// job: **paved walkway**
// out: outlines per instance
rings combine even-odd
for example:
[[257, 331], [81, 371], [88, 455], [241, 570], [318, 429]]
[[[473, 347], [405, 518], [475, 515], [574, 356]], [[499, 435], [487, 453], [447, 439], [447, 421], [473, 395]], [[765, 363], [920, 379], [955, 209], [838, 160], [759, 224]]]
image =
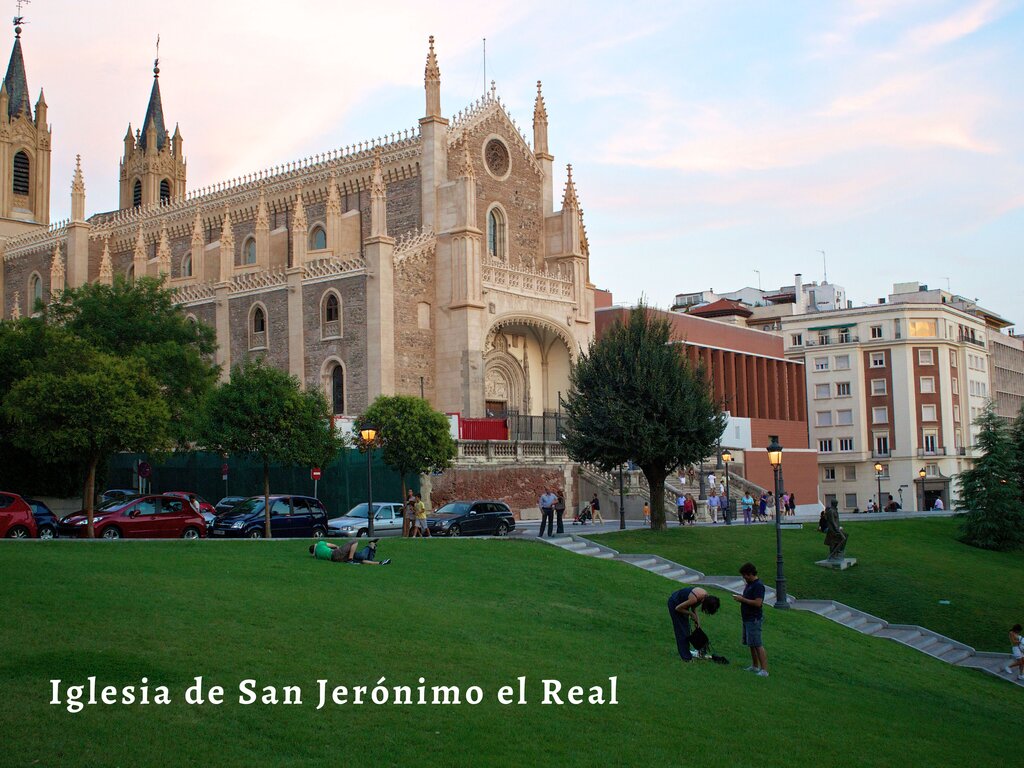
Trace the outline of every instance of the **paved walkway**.
[[[969, 646], [920, 626], [894, 624], [836, 601], [826, 600], [800, 600], [788, 595], [788, 602], [793, 609], [811, 612], [861, 633], [895, 641], [947, 663], [981, 670], [1023, 687], [1024, 682], [1005, 672], [1004, 667], [1012, 661], [1009, 654], [979, 652]], [[744, 581], [738, 576], [711, 576], [655, 555], [625, 554], [577, 535], [567, 534], [539, 540], [574, 553], [598, 558], [619, 560], [683, 584], [704, 585], [723, 589], [737, 594], [743, 591]], [[766, 586], [765, 602], [775, 600], [775, 590]]]

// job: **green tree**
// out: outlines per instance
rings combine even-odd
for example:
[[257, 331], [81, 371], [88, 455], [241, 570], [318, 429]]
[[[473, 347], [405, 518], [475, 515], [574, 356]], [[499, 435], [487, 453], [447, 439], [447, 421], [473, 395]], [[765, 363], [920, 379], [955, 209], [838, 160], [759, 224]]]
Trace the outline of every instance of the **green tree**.
[[93, 537], [93, 508], [97, 467], [113, 453], [121, 451], [161, 451], [170, 447], [170, 414], [159, 384], [138, 361], [132, 358], [122, 359], [96, 350], [86, 342], [71, 334], [50, 329], [46, 334], [47, 348], [45, 354], [34, 361], [32, 370], [12, 384], [3, 401], [3, 415], [10, 427], [12, 442], [45, 463], [84, 468], [83, 502], [87, 515], [88, 536]]
[[[412, 473], [419, 474], [442, 470], [450, 466], [457, 450], [455, 442], [451, 437], [448, 419], [444, 414], [435, 410], [423, 399], [410, 396], [379, 396], [360, 418], [360, 423], [368, 421], [377, 428], [382, 448], [382, 460], [401, 475], [402, 499], [406, 498], [406, 476]], [[403, 534], [407, 534], [409, 521], [407, 516], [403, 528]]]
[[1020, 489], [1014, 471], [1014, 451], [1009, 431], [990, 403], [974, 423], [979, 430], [974, 448], [978, 455], [972, 468], [961, 472], [958, 479], [959, 491], [957, 509], [967, 512], [961, 530], [961, 541], [979, 548], [1004, 551], [1017, 548], [1024, 544], [1024, 514], [1020, 502]]
[[1013, 473], [1018, 490], [1020, 494], [1019, 501], [1024, 504], [1024, 403], [1021, 408], [1012, 426], [1010, 435], [1011, 439], [1013, 455], [1012, 461]]
[[644, 303], [631, 310], [625, 323], [616, 323], [601, 339], [594, 341], [570, 373], [570, 384], [565, 405], [567, 416], [565, 446], [573, 460], [590, 463], [608, 472], [630, 459], [643, 471], [651, 490], [651, 526], [656, 529], [665, 529], [664, 481], [675, 467], [697, 463], [713, 453], [727, 421], [720, 405], [714, 401], [705, 369], [689, 365], [683, 343], [673, 343], [669, 321], [649, 311]]
[[119, 275], [110, 286], [94, 282], [61, 292], [45, 311], [47, 321], [80, 336], [101, 351], [120, 357], [134, 356], [143, 362], [160, 384], [172, 416], [172, 433], [178, 445], [183, 446], [193, 441], [199, 428], [198, 419], [204, 399], [216, 382], [220, 370], [211, 362], [216, 346], [215, 331], [206, 324], [189, 320], [180, 306], [175, 303], [174, 292], [165, 288], [161, 280], [143, 277], [130, 281]]
[[264, 473], [265, 536], [271, 538], [270, 511], [270, 464], [323, 466], [333, 459], [345, 441], [335, 433], [328, 404], [322, 393], [314, 390], [303, 391], [296, 378], [267, 364], [261, 357], [233, 368], [230, 381], [216, 388], [206, 402], [204, 424], [206, 442], [209, 447], [227, 453], [253, 455], [262, 461]]

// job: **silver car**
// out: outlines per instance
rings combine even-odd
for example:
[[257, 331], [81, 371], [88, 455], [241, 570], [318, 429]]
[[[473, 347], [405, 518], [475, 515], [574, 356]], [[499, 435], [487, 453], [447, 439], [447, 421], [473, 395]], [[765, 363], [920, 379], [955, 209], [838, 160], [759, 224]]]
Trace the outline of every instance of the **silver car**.
[[[334, 537], [360, 537], [368, 535], [367, 503], [361, 503], [352, 508], [346, 515], [328, 520], [328, 535]], [[374, 502], [373, 506], [375, 511], [374, 530], [375, 535], [401, 534], [403, 526], [403, 504], [394, 502]]]

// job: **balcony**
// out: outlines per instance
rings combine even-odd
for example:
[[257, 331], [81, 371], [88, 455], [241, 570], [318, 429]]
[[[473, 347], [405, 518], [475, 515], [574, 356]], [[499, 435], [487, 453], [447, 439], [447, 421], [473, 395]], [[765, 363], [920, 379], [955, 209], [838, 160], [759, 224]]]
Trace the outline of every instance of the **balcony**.
[[883, 458], [891, 458], [891, 450], [881, 451], [873, 449], [870, 456], [874, 459]]
[[984, 341], [968, 335], [964, 335], [960, 334], [962, 335], [958, 335], [958, 342], [970, 344], [983, 348], [986, 346]]
[[947, 447], [936, 447], [934, 448], [919, 448], [917, 451], [918, 458], [943, 456], [947, 455]]

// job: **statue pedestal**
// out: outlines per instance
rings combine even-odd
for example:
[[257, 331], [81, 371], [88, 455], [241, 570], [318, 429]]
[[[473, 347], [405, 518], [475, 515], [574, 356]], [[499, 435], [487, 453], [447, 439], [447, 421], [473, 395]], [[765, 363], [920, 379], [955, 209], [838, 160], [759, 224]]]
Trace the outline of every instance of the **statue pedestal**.
[[856, 558], [845, 557], [841, 559], [827, 559], [816, 561], [815, 564], [822, 567], [837, 570], [844, 570], [853, 567], [858, 563]]

